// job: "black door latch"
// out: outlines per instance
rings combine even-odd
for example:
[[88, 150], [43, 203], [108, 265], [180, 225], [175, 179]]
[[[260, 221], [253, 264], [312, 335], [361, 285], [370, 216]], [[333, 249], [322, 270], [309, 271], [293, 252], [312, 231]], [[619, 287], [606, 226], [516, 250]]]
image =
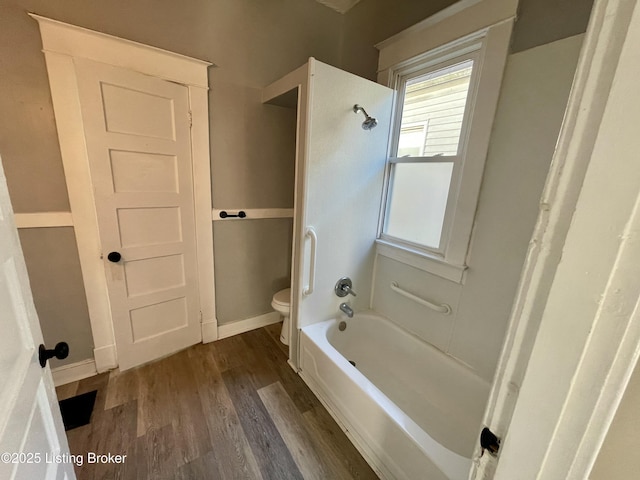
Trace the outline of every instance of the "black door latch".
[[488, 451], [492, 456], [496, 456], [499, 450], [500, 446], [500, 439], [487, 428], [485, 427], [482, 431], [480, 437], [480, 444], [484, 455], [484, 451]]

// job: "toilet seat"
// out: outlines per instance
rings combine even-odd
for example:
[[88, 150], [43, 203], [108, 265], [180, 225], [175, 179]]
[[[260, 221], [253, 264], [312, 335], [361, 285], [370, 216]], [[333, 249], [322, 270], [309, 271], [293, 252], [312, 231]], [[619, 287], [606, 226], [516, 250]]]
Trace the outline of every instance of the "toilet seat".
[[287, 288], [282, 290], [278, 292], [273, 296], [272, 305], [277, 305], [284, 308], [290, 308], [290, 299], [291, 289]]

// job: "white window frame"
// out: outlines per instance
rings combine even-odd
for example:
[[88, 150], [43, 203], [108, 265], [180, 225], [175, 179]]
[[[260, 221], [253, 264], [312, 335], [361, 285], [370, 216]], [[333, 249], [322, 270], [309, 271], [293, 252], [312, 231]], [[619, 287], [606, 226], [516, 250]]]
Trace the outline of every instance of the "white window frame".
[[[462, 283], [467, 264], [467, 259], [488, 147], [507, 54], [513, 21], [508, 19], [395, 64], [386, 70], [386, 84], [397, 92], [394, 104], [391, 135], [378, 234], [378, 253], [453, 281]], [[429, 72], [462, 62], [469, 59], [474, 61], [457, 156], [394, 158], [398, 144], [404, 99], [403, 88], [407, 81]], [[384, 233], [385, 221], [392, 179], [392, 164], [403, 162], [425, 162], [440, 161], [454, 159], [454, 166], [439, 248], [429, 248], [396, 238]]]
[[[477, 92], [477, 81], [476, 66], [478, 59], [477, 51], [481, 46], [478, 42], [459, 48], [455, 48], [450, 51], [436, 53], [433, 58], [423, 59], [399, 69], [395, 73], [395, 89], [397, 93], [394, 101], [393, 112], [392, 133], [390, 141], [390, 151], [393, 155], [388, 158], [388, 180], [385, 185], [385, 208], [382, 213], [383, 217], [382, 228], [379, 234], [379, 238], [390, 243], [396, 244], [430, 255], [445, 259], [446, 250], [449, 240], [453, 217], [459, 191], [461, 173], [464, 162], [469, 131], [471, 112]], [[407, 83], [416, 78], [469, 60], [473, 61], [473, 68], [462, 123], [458, 146], [458, 153], [454, 155], [443, 155], [412, 157], [396, 157], [402, 125], [402, 116]], [[448, 162], [453, 163], [453, 169], [439, 246], [431, 247], [414, 243], [385, 233], [393, 185], [393, 179], [394, 165], [400, 163], [441, 163]]]

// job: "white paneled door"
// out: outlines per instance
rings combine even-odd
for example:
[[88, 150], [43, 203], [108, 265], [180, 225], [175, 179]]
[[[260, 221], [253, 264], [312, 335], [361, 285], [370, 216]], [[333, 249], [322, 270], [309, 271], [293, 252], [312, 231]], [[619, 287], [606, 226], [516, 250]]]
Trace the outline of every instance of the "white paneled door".
[[94, 191], [99, 233], [115, 335], [119, 367], [123, 370], [167, 355], [201, 341], [197, 270], [190, 128], [189, 95], [187, 87], [132, 71], [82, 59], [74, 59], [77, 76], [89, 165]]
[[14, 220], [3, 171], [0, 164], [0, 327], [1, 331], [0, 338], [0, 479], [37, 479], [54, 480], [75, 478], [72, 464], [64, 461], [70, 458], [69, 451], [49, 367], [41, 368], [38, 357], [38, 348], [43, 340], [29, 285], [27, 274]]

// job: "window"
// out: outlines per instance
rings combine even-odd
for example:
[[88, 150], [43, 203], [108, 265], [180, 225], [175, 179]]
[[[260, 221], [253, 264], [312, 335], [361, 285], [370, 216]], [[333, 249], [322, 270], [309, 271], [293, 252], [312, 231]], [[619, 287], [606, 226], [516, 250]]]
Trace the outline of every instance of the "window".
[[454, 176], [461, 169], [453, 167], [461, 163], [461, 136], [467, 115], [468, 95], [473, 66], [473, 59], [464, 59], [448, 65], [437, 64], [427, 70], [402, 78], [398, 98], [402, 98], [397, 114], [400, 118], [400, 128], [397, 140], [396, 154], [390, 158], [391, 170], [388, 203], [383, 231], [385, 236], [404, 242], [435, 253], [443, 253], [445, 219], [452, 185], [456, 184]]
[[424, 269], [456, 281], [461, 281], [478, 199], [481, 181], [508, 43], [510, 28], [494, 35], [502, 35], [503, 44], [493, 43], [490, 62], [487, 46], [493, 27], [405, 61], [389, 70], [390, 85], [396, 89], [394, 124], [390, 146], [387, 181], [378, 250], [389, 254], [390, 248], [403, 251], [393, 257]]

